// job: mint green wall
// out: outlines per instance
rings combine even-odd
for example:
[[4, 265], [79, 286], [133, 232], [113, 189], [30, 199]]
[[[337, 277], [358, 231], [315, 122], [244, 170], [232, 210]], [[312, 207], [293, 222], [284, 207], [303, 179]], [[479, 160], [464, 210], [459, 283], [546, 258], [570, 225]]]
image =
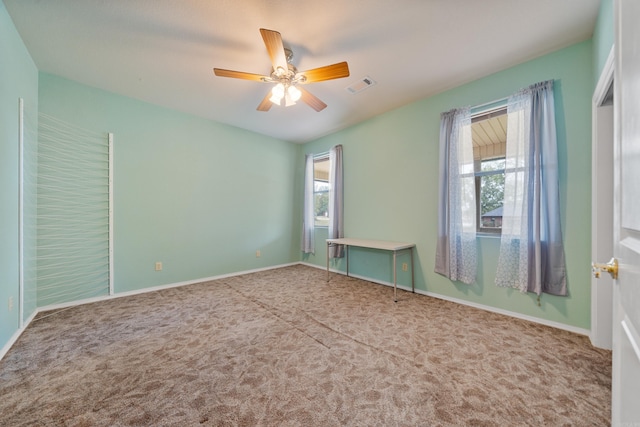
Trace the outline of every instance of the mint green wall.
[[[18, 144], [18, 98], [24, 98], [25, 115], [32, 119], [37, 118], [38, 98], [38, 71], [25, 46], [18, 34], [6, 9], [4, 3], [0, 2], [0, 115], [0, 350], [19, 328], [19, 293], [18, 200], [19, 186], [18, 161], [19, 157]], [[25, 306], [25, 313], [27, 317], [36, 309], [31, 306]], [[9, 298], [13, 298], [13, 309], [9, 312], [8, 305]]]
[[593, 50], [594, 86], [596, 85], [614, 43], [614, 23], [613, 0], [601, 0], [600, 8], [593, 35]]
[[[343, 144], [344, 154], [345, 198], [345, 236], [415, 242], [417, 246], [416, 267], [416, 287], [421, 290], [586, 329], [590, 328], [590, 144], [591, 138], [592, 44], [586, 41], [429, 98], [397, 109], [355, 126], [304, 145], [305, 153], [317, 153], [325, 151], [335, 144]], [[478, 237], [479, 251], [478, 283], [471, 286], [454, 283], [433, 272], [436, 247], [439, 114], [455, 107], [480, 104], [507, 96], [521, 88], [546, 79], [555, 79], [556, 116], [559, 148], [561, 204], [570, 296], [566, 298], [543, 295], [540, 308], [534, 296], [495, 287], [494, 280], [500, 239], [489, 237]], [[389, 255], [354, 249], [349, 262], [352, 273], [392, 282], [391, 263]], [[325, 248], [326, 228], [316, 230], [316, 255], [302, 257], [303, 261], [325, 266]], [[410, 276], [404, 272], [399, 278], [399, 284], [410, 285]]]
[[[293, 230], [295, 172], [299, 146], [82, 85], [56, 76], [40, 73], [40, 111], [86, 129], [114, 133], [114, 209], [115, 291], [122, 292], [297, 261], [297, 235]], [[155, 261], [163, 262], [163, 271], [155, 272]], [[261, 250], [261, 258], [256, 258], [256, 250]]]

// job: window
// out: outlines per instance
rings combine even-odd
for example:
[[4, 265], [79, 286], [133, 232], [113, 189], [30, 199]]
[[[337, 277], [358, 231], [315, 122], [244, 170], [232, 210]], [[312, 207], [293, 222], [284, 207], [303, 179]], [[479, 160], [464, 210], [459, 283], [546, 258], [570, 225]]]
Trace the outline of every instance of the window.
[[329, 216], [328, 212], [329, 208], [329, 192], [330, 188], [329, 181], [329, 172], [330, 164], [329, 155], [314, 158], [314, 207], [315, 227], [328, 227], [329, 223]]
[[505, 106], [500, 108], [482, 112], [472, 116], [472, 138], [473, 144], [476, 193], [477, 231], [489, 233], [500, 233], [502, 225], [502, 212], [504, 196], [507, 118]]

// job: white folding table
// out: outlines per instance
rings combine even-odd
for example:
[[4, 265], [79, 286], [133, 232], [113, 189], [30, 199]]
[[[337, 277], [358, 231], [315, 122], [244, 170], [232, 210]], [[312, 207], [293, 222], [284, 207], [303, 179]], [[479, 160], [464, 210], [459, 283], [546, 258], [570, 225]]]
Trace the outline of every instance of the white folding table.
[[397, 302], [397, 282], [396, 265], [397, 253], [402, 251], [409, 250], [411, 259], [411, 276], [412, 292], [415, 292], [414, 277], [414, 273], [413, 250], [416, 244], [412, 243], [373, 240], [350, 238], [336, 238], [332, 239], [326, 239], [327, 247], [327, 281], [330, 281], [329, 262], [329, 248], [332, 246], [345, 245], [346, 269], [346, 275], [349, 276], [349, 246], [353, 246], [367, 248], [391, 251], [393, 252], [393, 274], [394, 296], [394, 301]]

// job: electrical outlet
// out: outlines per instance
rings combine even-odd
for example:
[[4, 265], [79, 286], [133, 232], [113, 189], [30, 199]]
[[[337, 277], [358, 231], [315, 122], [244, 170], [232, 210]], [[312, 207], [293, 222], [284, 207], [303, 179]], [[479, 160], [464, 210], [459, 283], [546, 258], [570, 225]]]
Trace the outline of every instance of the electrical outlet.
[[13, 297], [11, 296], [9, 296], [8, 301], [8, 310], [11, 311], [12, 311], [13, 307]]
[[407, 263], [403, 263], [402, 265], [402, 269], [403, 271], [407, 271], [408, 269], [408, 265]]
[[258, 250], [256, 252], [256, 258], [260, 258], [261, 256], [261, 252], [262, 251]]
[[162, 267], [162, 262], [156, 262], [155, 265], [155, 271], [162, 271], [163, 265]]

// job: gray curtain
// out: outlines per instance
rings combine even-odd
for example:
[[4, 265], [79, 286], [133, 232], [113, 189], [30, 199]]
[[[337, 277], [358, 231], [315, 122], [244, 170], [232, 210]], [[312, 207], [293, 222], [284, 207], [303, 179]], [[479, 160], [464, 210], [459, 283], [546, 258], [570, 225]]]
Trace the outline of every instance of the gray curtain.
[[495, 285], [515, 288], [523, 292], [546, 293], [563, 296], [567, 296], [565, 259], [560, 218], [557, 149], [553, 87], [553, 80], [535, 84], [511, 96], [508, 101], [507, 146], [505, 174], [505, 187], [501, 244]]
[[[344, 237], [343, 210], [344, 206], [343, 199], [343, 162], [342, 145], [337, 145], [330, 149], [330, 169], [329, 182], [330, 186], [329, 205], [329, 217], [328, 238], [340, 238]], [[340, 246], [331, 246], [329, 249], [329, 256], [333, 258], [339, 258], [344, 256], [344, 249], [341, 244]]]
[[301, 249], [303, 253], [315, 253], [315, 231], [314, 226], [315, 222], [314, 211], [314, 158], [313, 154], [307, 154], [305, 158], [304, 191], [302, 236], [301, 243]]
[[441, 114], [440, 139], [439, 176], [438, 233], [436, 253], [435, 272], [454, 280], [468, 284], [475, 283], [477, 264], [475, 186], [474, 163], [471, 130], [470, 108], [460, 108]]

